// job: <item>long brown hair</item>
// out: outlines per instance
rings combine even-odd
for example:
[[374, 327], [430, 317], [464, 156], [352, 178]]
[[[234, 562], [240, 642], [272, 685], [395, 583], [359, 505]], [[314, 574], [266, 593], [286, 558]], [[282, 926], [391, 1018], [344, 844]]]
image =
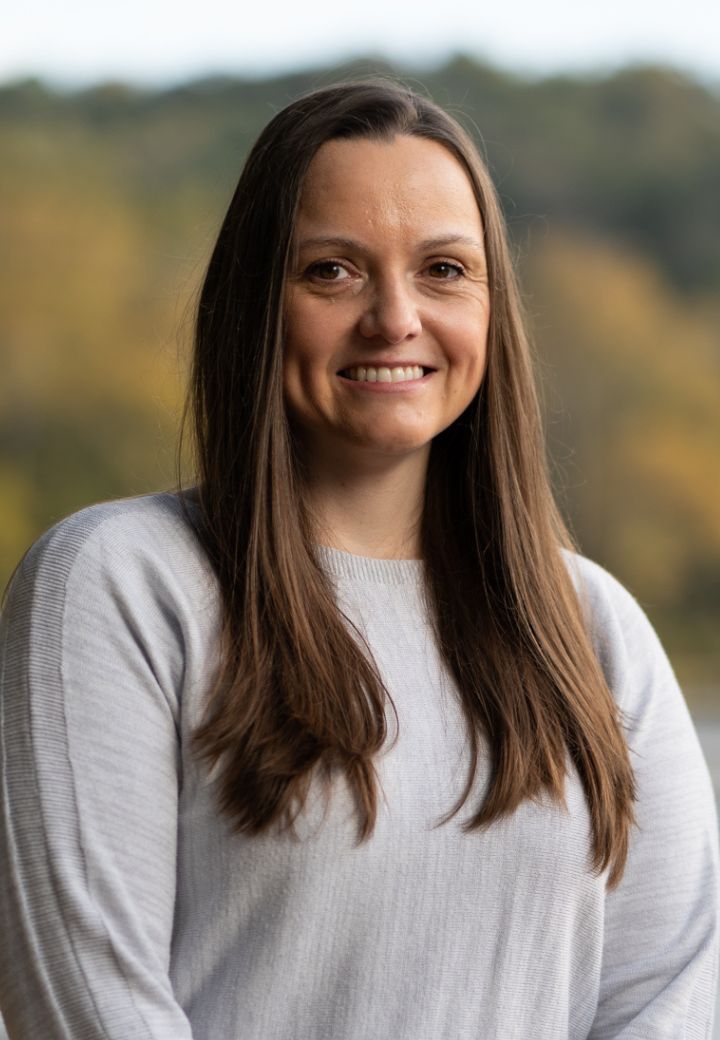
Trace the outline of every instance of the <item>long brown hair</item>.
[[218, 576], [223, 608], [221, 666], [194, 743], [198, 755], [217, 768], [219, 804], [239, 832], [259, 833], [275, 822], [291, 824], [303, 806], [314, 774], [331, 783], [331, 768], [344, 770], [357, 801], [361, 841], [373, 832], [378, 807], [373, 758], [387, 739], [386, 708], [392, 702], [367, 647], [337, 607], [329, 581], [316, 559], [297, 455], [283, 400], [283, 296], [302, 181], [317, 149], [330, 139], [414, 135], [440, 142], [457, 158], [470, 177], [484, 226], [491, 300], [487, 369], [480, 391], [463, 415], [432, 443], [422, 524], [427, 599], [440, 651], [457, 683], [469, 734], [470, 758], [466, 786], [441, 823], [454, 817], [473, 790], [481, 733], [487, 737], [493, 758], [492, 784], [484, 800], [464, 826], [467, 831], [488, 825], [545, 790], [563, 806], [568, 753], [583, 785], [592, 822], [592, 869], [609, 869], [608, 886], [619, 883], [626, 859], [636, 788], [618, 711], [597, 659], [562, 550], [571, 544], [551, 494], [530, 357], [502, 213], [488, 173], [467, 133], [436, 104], [392, 81], [377, 80], [324, 87], [280, 110], [260, 135], [246, 162], [214, 248], [199, 299], [189, 406], [193, 414], [199, 508], [198, 534]]

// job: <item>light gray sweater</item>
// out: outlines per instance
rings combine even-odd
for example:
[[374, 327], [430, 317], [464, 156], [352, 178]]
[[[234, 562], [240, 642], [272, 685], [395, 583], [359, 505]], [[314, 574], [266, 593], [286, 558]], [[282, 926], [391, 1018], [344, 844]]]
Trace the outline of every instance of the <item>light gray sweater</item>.
[[570, 769], [566, 812], [547, 799], [523, 804], [511, 817], [483, 831], [461, 831], [489, 781], [485, 756], [472, 797], [449, 824], [433, 826], [455, 801], [465, 776], [467, 744], [456, 689], [439, 657], [422, 603], [422, 562], [366, 559], [322, 547], [318, 552], [336, 587], [339, 605], [366, 636], [399, 712], [400, 740], [376, 762], [384, 794], [373, 838], [356, 846], [356, 809], [340, 777], [324, 821], [317, 791], [292, 836], [235, 837], [216, 809], [211, 783], [188, 751], [216, 660], [219, 605], [216, 581], [174, 495], [160, 494], [91, 507], [58, 525], [37, 542], [14, 581], [1, 629], [0, 1003], [12, 1040], [674, 1040], [708, 1040], [713, 1012], [718, 942], [718, 852], [715, 808], [709, 775], [682, 695], [655, 634], [637, 604], [607, 572], [579, 557], [568, 558], [589, 607], [597, 650], [612, 690], [625, 713], [639, 789], [638, 818], [624, 880], [613, 893], [589, 870], [590, 821], [577, 774]]

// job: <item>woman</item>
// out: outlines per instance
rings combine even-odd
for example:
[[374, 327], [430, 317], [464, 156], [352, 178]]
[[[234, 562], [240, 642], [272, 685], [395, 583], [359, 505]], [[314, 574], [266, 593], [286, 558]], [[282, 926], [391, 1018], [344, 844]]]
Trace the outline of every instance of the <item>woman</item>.
[[435, 105], [403, 88], [383, 81], [330, 87], [291, 104], [269, 123], [247, 161], [211, 258], [199, 302], [192, 388], [198, 463], [197, 489], [95, 506], [59, 524], [34, 546], [13, 583], [4, 620], [1, 1006], [12, 1038], [146, 1040], [290, 1040], [298, 1037], [531, 1040], [707, 1036], [712, 1017], [717, 953], [717, 839], [712, 789], [686, 706], [655, 635], [636, 603], [606, 572], [573, 554], [548, 490], [535, 395], [501, 215], [487, 172], [464, 132]]

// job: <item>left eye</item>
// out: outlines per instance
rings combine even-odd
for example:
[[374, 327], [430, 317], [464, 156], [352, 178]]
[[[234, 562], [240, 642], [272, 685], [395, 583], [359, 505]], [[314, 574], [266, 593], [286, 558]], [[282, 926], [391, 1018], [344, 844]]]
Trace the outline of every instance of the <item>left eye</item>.
[[427, 270], [433, 278], [441, 280], [450, 280], [464, 276], [464, 270], [461, 265], [448, 261], [437, 261], [428, 266]]
[[344, 266], [337, 261], [327, 260], [312, 264], [308, 271], [309, 275], [324, 281], [337, 281], [342, 280], [349, 275]]

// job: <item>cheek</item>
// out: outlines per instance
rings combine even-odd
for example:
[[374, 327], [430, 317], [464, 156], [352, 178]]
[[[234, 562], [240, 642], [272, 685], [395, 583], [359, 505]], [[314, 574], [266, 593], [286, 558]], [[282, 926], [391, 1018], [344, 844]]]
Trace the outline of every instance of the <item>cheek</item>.
[[283, 383], [285, 404], [290, 416], [297, 419], [306, 411], [307, 392], [305, 388], [308, 351], [308, 344], [303, 336], [297, 334], [298, 325], [294, 324], [294, 333], [286, 332], [283, 353]]
[[313, 308], [297, 308], [286, 325], [285, 346], [284, 355], [287, 363], [291, 365], [306, 378], [322, 373], [334, 355], [337, 336], [333, 331], [332, 315], [318, 313]]
[[283, 357], [283, 384], [285, 405], [289, 415], [296, 421], [305, 424], [312, 424], [318, 417], [326, 414], [332, 405], [332, 373], [319, 330], [315, 333], [314, 327], [305, 325], [297, 328], [293, 334], [286, 335]]
[[489, 320], [487, 311], [474, 310], [470, 313], [466, 313], [465, 320], [456, 322], [446, 340], [446, 353], [450, 366], [451, 377], [448, 386], [448, 404], [460, 413], [468, 406], [477, 393], [485, 376], [487, 356], [487, 344]]
[[285, 390], [298, 390], [307, 379], [314, 360], [318, 353], [318, 339], [315, 326], [310, 316], [304, 314], [302, 308], [295, 307], [287, 317], [283, 356]]
[[449, 337], [447, 343], [447, 351], [451, 364], [466, 375], [481, 378], [484, 372], [486, 362], [488, 323], [485, 317], [479, 322], [476, 315], [475, 320], [460, 324], [453, 330], [454, 334]]
[[308, 342], [302, 331], [307, 327], [293, 320], [292, 324], [286, 324], [283, 355], [285, 369], [296, 370], [302, 366], [308, 353]]
[[307, 306], [307, 302], [298, 290], [294, 289], [287, 300], [284, 318], [284, 356], [286, 364], [296, 368], [302, 367], [311, 354], [313, 342], [316, 338], [315, 327], [316, 323], [313, 319], [313, 310]]

